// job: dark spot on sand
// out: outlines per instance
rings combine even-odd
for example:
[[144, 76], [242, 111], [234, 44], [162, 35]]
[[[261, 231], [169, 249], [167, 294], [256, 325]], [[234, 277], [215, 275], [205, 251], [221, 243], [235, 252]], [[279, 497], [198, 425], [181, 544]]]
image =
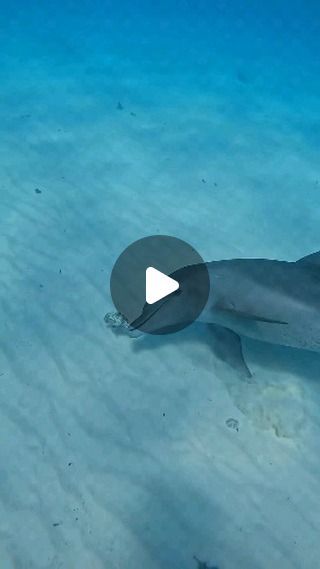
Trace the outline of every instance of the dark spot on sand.
[[35, 190], [34, 190], [36, 194], [41, 194], [42, 192], [39, 188], [35, 188]]
[[206, 562], [202, 561], [201, 561], [195, 556], [193, 557], [197, 564], [197, 569], [220, 569], [216, 566], [209, 566]]
[[202, 183], [206, 184], [206, 179], [202, 178], [201, 182], [202, 180]]
[[236, 75], [238, 81], [243, 84], [247, 84], [249, 81], [248, 77], [247, 76], [244, 72], [239, 70]]
[[57, 527], [62, 524], [59, 522], [54, 523], [53, 524], [52, 523], [53, 527]]
[[236, 430], [238, 433], [239, 429], [239, 421], [233, 418], [228, 418], [225, 423], [228, 428]]
[[132, 112], [130, 112], [130, 115], [134, 117], [136, 117], [136, 113]]
[[117, 110], [123, 110], [124, 108], [122, 104], [120, 103], [122, 102], [118, 102], [117, 106]]

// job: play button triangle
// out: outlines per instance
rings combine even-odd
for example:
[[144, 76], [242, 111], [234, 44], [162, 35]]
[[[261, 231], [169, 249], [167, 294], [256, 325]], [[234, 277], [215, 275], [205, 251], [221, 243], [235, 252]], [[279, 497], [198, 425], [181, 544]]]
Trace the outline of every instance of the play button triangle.
[[163, 298], [167, 296], [173, 292], [179, 289], [179, 283], [175, 280], [158, 270], [153, 267], [148, 267], [146, 270], [146, 301], [148, 304], [152, 304]]

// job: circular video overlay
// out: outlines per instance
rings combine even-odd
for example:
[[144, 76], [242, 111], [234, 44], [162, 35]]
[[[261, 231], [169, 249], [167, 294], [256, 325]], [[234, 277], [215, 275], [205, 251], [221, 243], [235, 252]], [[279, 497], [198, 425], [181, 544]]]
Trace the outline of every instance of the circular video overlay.
[[113, 302], [118, 312], [123, 316], [130, 326], [131, 330], [136, 330], [146, 333], [158, 335], [173, 333], [181, 330], [194, 322], [200, 315], [208, 299], [210, 286], [207, 268], [205, 263], [197, 251], [189, 244], [177, 238], [163, 235], [157, 235], [143, 238], [131, 244], [121, 253], [114, 266], [111, 274], [110, 287]]

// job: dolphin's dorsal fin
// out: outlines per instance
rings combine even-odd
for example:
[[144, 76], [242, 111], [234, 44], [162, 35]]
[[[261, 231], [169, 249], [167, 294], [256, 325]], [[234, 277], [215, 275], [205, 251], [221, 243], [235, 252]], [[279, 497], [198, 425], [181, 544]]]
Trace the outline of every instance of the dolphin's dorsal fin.
[[319, 251], [308, 255], [302, 258], [295, 262], [299, 263], [316, 265], [320, 265], [320, 251]]
[[254, 322], [262, 322], [274, 324], [281, 324], [286, 325], [289, 323], [284, 321], [269, 318], [248, 312], [239, 310], [234, 307], [227, 306], [221, 305], [216, 305], [216, 308], [221, 312], [234, 316], [242, 318], [246, 320], [250, 320]]

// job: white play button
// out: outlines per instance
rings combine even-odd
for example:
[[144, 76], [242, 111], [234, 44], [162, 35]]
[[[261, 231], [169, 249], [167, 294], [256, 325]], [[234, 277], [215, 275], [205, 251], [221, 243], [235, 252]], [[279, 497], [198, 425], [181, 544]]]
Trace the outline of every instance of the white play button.
[[[130, 329], [149, 334], [159, 335], [175, 333], [185, 328], [197, 320], [207, 303], [210, 290], [210, 282], [207, 265], [197, 251], [189, 244], [175, 237], [163, 235], [155, 235], [142, 238], [129, 245], [120, 255], [113, 266], [110, 281], [110, 289], [113, 301], [118, 314], [119, 320], [129, 324]], [[109, 321], [108, 315], [105, 321], [113, 326], [114, 318]], [[191, 268], [194, 264], [195, 270]]]
[[167, 296], [173, 292], [179, 289], [179, 283], [175, 280], [156, 269], [152, 267], [148, 267], [146, 270], [146, 301], [148, 304], [152, 304], [163, 298]]

